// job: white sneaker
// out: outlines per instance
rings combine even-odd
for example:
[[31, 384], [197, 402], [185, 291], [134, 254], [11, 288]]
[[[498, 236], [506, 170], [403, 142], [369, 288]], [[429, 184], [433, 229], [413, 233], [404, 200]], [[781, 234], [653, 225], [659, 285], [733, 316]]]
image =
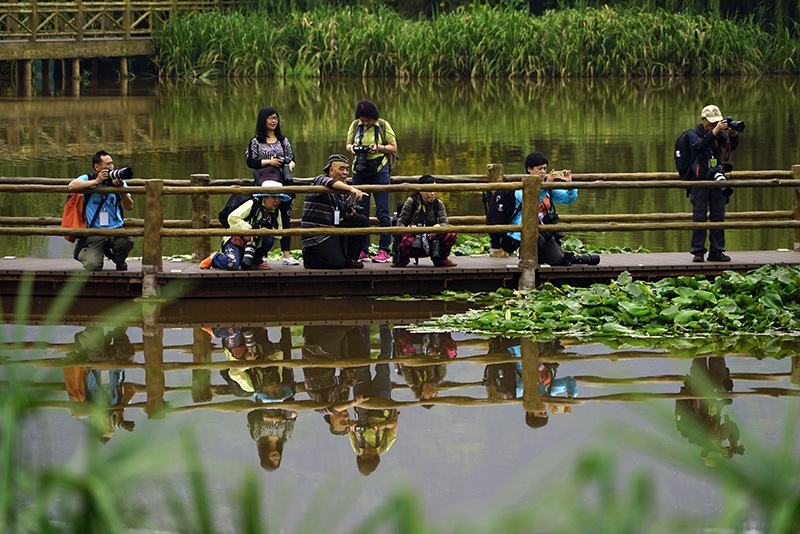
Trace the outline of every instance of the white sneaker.
[[292, 266], [296, 266], [300, 265], [300, 262], [296, 259], [292, 257], [288, 257], [290, 258], [285, 258], [281, 261], [283, 265]]

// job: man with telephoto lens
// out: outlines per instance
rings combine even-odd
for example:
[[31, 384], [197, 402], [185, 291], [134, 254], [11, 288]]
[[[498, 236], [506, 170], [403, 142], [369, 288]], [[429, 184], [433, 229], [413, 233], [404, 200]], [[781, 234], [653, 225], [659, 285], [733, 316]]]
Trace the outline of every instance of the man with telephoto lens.
[[[134, 203], [130, 193], [104, 193], [104, 187], [127, 187], [126, 180], [133, 176], [133, 171], [129, 168], [115, 169], [112, 157], [105, 150], [100, 150], [92, 158], [93, 173], [82, 175], [68, 183], [69, 193], [84, 193], [85, 213], [88, 228], [116, 229], [124, 227], [124, 211], [133, 209]], [[129, 236], [88, 236], [77, 240], [74, 256], [89, 271], [103, 270], [104, 256], [112, 260], [119, 272], [129, 269], [126, 260], [133, 246], [133, 238]]]
[[[724, 118], [716, 105], [707, 105], [701, 111], [701, 123], [687, 133], [690, 146], [691, 162], [688, 172], [688, 180], [726, 180], [725, 173], [728, 169], [724, 165], [733, 150], [739, 145], [738, 133], [744, 129], [744, 123], [728, 117]], [[697, 187], [689, 189], [689, 196], [692, 206], [692, 221], [697, 222], [724, 222], [726, 205], [732, 192], [732, 188], [704, 188]], [[725, 238], [723, 229], [713, 229], [708, 232], [709, 238], [708, 261], [717, 262], [728, 262], [731, 258], [725, 254]], [[694, 262], [703, 262], [706, 251], [706, 229], [696, 229], [692, 231], [691, 250]]]

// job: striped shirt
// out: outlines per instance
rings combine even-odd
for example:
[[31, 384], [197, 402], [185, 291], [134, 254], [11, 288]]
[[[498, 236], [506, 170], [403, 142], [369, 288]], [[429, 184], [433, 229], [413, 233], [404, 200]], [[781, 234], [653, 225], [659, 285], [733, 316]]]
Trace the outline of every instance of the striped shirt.
[[[311, 193], [306, 196], [303, 207], [301, 228], [334, 227], [335, 213], [338, 209], [340, 218], [354, 207], [353, 201], [348, 193], [333, 192], [335, 193]], [[320, 235], [318, 236], [303, 236], [301, 241], [304, 248], [317, 245], [328, 239], [331, 235]], [[333, 185], [337, 180], [325, 174], [314, 178], [311, 185], [318, 186], [323, 186], [333, 189]]]

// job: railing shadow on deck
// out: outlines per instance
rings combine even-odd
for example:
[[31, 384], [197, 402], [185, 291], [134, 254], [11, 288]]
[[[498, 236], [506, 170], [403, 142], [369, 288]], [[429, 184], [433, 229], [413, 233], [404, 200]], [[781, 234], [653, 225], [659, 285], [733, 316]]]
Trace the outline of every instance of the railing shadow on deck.
[[[211, 181], [207, 174], [195, 174], [190, 181], [133, 179], [123, 191], [145, 197], [145, 215], [143, 220], [126, 220], [127, 229], [60, 229], [60, 218], [0, 217], [0, 235], [43, 235], [58, 236], [125, 235], [144, 238], [142, 268], [144, 297], [158, 297], [160, 275], [163, 270], [163, 238], [192, 237], [192, 260], [198, 262], [211, 253], [211, 237], [228, 235], [230, 231], [222, 228], [212, 217], [210, 195], [265, 192], [262, 188], [248, 186], [249, 180]], [[472, 234], [519, 231], [522, 237], [519, 258], [520, 275], [519, 288], [535, 288], [538, 265], [538, 200], [541, 189], [686, 189], [687, 182], [678, 180], [673, 172], [592, 174], [574, 175], [574, 182], [542, 183], [538, 176], [503, 175], [503, 164], [488, 164], [486, 175], [463, 175], [441, 176], [436, 184], [419, 185], [410, 177], [395, 177], [393, 186], [359, 185], [363, 191], [414, 192], [424, 190], [440, 192], [481, 192], [499, 190], [523, 190], [522, 224], [487, 226], [483, 217], [452, 215], [449, 226], [441, 227], [439, 231]], [[621, 231], [652, 230], [656, 222], [659, 230], [774, 228], [793, 229], [795, 250], [800, 249], [800, 164], [787, 171], [737, 171], [737, 180], [721, 182], [694, 182], [692, 186], [748, 188], [789, 188], [793, 189], [791, 210], [781, 210], [728, 213], [726, 222], [691, 223], [689, 213], [563, 215], [559, 224], [547, 226], [548, 231], [614, 232]], [[298, 228], [294, 227], [280, 230], [260, 229], [241, 233], [250, 236], [286, 236], [382, 234], [396, 234], [397, 228]], [[0, 193], [66, 193], [68, 180], [36, 178], [0, 178]], [[191, 220], [164, 220], [164, 195], [192, 195]], [[325, 187], [295, 184], [280, 191], [302, 194], [331, 191]], [[428, 228], [403, 228], [403, 233], [416, 234], [427, 233]], [[124, 188], [104, 188], [110, 192], [122, 192]], [[296, 179], [297, 184], [309, 183], [311, 179]]]

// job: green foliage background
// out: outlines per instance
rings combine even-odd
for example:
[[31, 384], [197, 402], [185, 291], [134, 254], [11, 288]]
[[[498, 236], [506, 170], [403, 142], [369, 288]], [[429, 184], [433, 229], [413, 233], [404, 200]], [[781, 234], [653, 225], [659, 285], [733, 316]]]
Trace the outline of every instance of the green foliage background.
[[786, 27], [765, 27], [753, 16], [735, 19], [641, 7], [608, 7], [547, 11], [538, 17], [522, 10], [487, 7], [451, 10], [431, 18], [404, 18], [393, 9], [350, 6], [340, 8], [326, 7], [305, 11], [286, 11], [277, 21], [270, 10], [256, 10], [198, 13], [178, 17], [154, 38], [156, 63], [162, 76], [201, 79], [217, 77], [313, 77], [320, 76], [517, 78], [587, 76], [681, 76], [685, 75], [795, 73], [800, 66], [800, 47], [795, 33]]

